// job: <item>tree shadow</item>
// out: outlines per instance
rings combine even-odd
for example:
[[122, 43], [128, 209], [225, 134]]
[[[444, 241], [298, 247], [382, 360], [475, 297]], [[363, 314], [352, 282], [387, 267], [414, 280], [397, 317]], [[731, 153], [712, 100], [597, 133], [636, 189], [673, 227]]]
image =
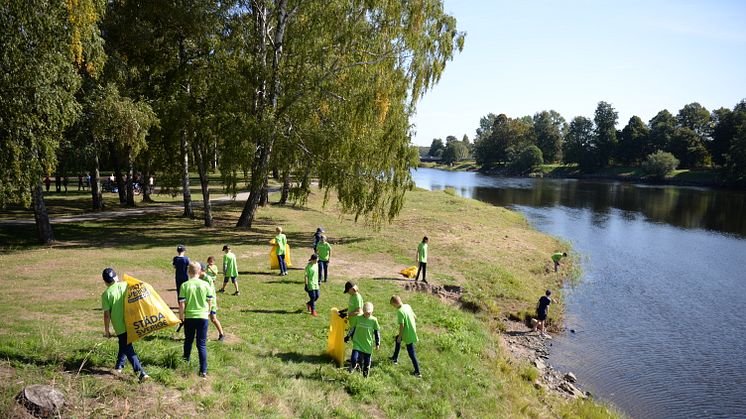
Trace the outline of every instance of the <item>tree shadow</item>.
[[303, 284], [306, 282], [302, 281], [294, 281], [286, 279], [282, 280], [278, 280], [266, 281], [263, 283], [270, 284]]
[[374, 277], [373, 280], [384, 281], [390, 281], [409, 282], [413, 282], [415, 281], [402, 277]]
[[269, 314], [299, 314], [303, 313], [304, 309], [299, 309], [292, 311], [288, 310], [272, 309], [243, 309], [239, 311], [242, 313]]
[[267, 357], [280, 358], [283, 362], [294, 363], [307, 363], [318, 364], [337, 363], [327, 354], [305, 354], [297, 352], [286, 352], [282, 353], [268, 354]]
[[266, 276], [276, 276], [279, 274], [275, 274], [271, 272], [261, 271], [239, 271], [238, 274], [241, 275], [245, 275]]

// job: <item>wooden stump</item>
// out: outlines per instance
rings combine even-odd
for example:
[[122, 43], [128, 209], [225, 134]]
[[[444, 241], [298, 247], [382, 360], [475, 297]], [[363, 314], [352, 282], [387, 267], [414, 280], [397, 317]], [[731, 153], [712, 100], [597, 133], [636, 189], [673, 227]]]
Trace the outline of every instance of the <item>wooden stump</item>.
[[64, 396], [62, 392], [53, 387], [46, 385], [30, 385], [22, 389], [16, 399], [22, 405], [34, 416], [43, 418], [59, 416], [64, 404]]

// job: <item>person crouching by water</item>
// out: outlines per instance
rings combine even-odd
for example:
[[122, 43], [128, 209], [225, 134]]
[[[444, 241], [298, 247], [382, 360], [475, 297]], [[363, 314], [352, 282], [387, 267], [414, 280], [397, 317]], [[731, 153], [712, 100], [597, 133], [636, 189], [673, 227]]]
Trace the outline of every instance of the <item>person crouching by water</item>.
[[353, 349], [350, 362], [349, 373], [353, 372], [359, 365], [362, 361], [362, 371], [364, 377], [368, 377], [372, 361], [373, 343], [377, 351], [380, 347], [380, 329], [378, 320], [372, 315], [374, 307], [372, 303], [366, 302], [363, 306], [363, 316], [354, 316], [350, 318], [350, 331], [344, 340], [347, 342], [352, 339], [353, 345]]
[[316, 302], [319, 298], [319, 286], [318, 257], [316, 254], [312, 254], [305, 268], [304, 283], [305, 281], [305, 289], [309, 297], [309, 300], [306, 305], [309, 312], [315, 317], [319, 316], [315, 310], [316, 306]]
[[126, 297], [127, 282], [120, 282], [116, 273], [112, 268], [108, 267], [103, 270], [102, 275], [104, 281], [107, 287], [101, 296], [101, 301], [104, 320], [104, 325], [105, 331], [104, 336], [108, 338], [113, 336], [110, 332], [110, 323], [113, 325], [114, 331], [118, 339], [118, 353], [115, 367], [116, 373], [121, 373], [125, 364], [125, 359], [128, 359], [134, 370], [138, 375], [141, 382], [150, 379], [148, 375], [143, 369], [132, 344], [127, 342], [127, 335], [124, 314], [124, 304]]
[[196, 335], [196, 344], [199, 356], [200, 370], [200, 377], [206, 378], [207, 368], [207, 352], [206, 345], [211, 301], [214, 296], [211, 288], [207, 282], [200, 279], [199, 275], [201, 270], [200, 264], [196, 262], [191, 262], [188, 267], [188, 274], [190, 279], [181, 285], [179, 296], [179, 317], [184, 324], [185, 336], [183, 359], [189, 362], [193, 343]]

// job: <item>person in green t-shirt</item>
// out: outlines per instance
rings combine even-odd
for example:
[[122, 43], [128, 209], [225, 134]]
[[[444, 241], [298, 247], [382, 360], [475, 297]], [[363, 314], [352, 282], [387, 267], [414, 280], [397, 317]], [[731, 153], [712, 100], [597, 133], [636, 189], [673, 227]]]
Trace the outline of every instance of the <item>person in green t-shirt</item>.
[[109, 338], [113, 336], [110, 331], [110, 322], [113, 326], [114, 332], [118, 339], [118, 353], [115, 367], [116, 373], [121, 373], [125, 364], [125, 359], [128, 359], [134, 370], [138, 375], [141, 382], [146, 380], [150, 377], [143, 369], [132, 344], [127, 342], [127, 335], [124, 314], [124, 304], [126, 297], [127, 282], [120, 282], [115, 271], [112, 268], [108, 267], [103, 270], [102, 275], [104, 281], [107, 287], [101, 296], [101, 301], [104, 323], [105, 337]]
[[374, 341], [376, 350], [380, 349], [380, 329], [378, 321], [373, 315], [373, 303], [367, 302], [363, 306], [363, 315], [350, 317], [350, 331], [344, 340], [347, 342], [352, 338], [353, 348], [348, 372], [352, 372], [359, 366], [359, 362], [362, 362], [362, 369], [364, 378], [368, 376], [372, 360], [372, 354]]
[[214, 256], [209, 256], [207, 260], [208, 264], [207, 266], [200, 264], [201, 269], [199, 277], [210, 285], [214, 297], [211, 302], [210, 313], [209, 317], [211, 322], [215, 325], [219, 333], [218, 341], [224, 341], [225, 337], [221, 324], [217, 317], [217, 299], [214, 282], [217, 277], [218, 270], [216, 265], [214, 263]]
[[315, 317], [319, 316], [315, 310], [316, 306], [316, 302], [319, 297], [319, 277], [317, 261], [318, 261], [318, 257], [316, 254], [312, 254], [305, 268], [304, 281], [305, 285], [305, 289], [309, 296], [309, 300], [306, 305], [309, 312]]
[[394, 364], [398, 364], [398, 358], [402, 343], [404, 343], [414, 368], [413, 376], [421, 378], [418, 360], [417, 359], [414, 345], [418, 340], [416, 328], [416, 316], [410, 305], [404, 304], [399, 296], [395, 295], [390, 298], [390, 304], [397, 309], [397, 323], [399, 326], [399, 332], [396, 338], [395, 350], [391, 358]]
[[568, 256], [566, 252], [557, 252], [553, 254], [552, 254], [551, 258], [554, 264], [554, 271], [557, 272], [560, 265], [560, 261], [563, 257], [567, 257]]
[[321, 283], [321, 275], [323, 272], [323, 282], [327, 282], [328, 274], [328, 267], [331, 255], [332, 247], [327, 241], [325, 234], [320, 237], [320, 242], [316, 246], [316, 252], [318, 255], [319, 277]]
[[238, 271], [236, 257], [232, 251], [230, 245], [224, 245], [222, 249], [224, 253], [223, 262], [223, 267], [224, 277], [223, 284], [219, 292], [224, 293], [229, 279], [229, 277], [235, 288], [233, 295], [240, 295], [239, 289], [237, 284], [238, 278]]
[[200, 365], [200, 376], [206, 379], [207, 367], [207, 351], [206, 347], [208, 324], [208, 320], [213, 292], [208, 283], [198, 278], [201, 268], [198, 262], [190, 262], [188, 269], [189, 280], [182, 284], [179, 296], [179, 317], [184, 325], [185, 335], [183, 359], [189, 361], [196, 333], [196, 344], [198, 352]]
[[348, 308], [338, 312], [341, 318], [349, 317], [351, 318], [363, 314], [363, 297], [360, 293], [357, 286], [353, 282], [347, 281], [344, 289], [344, 293], [350, 295], [348, 304]]
[[283, 231], [282, 227], [277, 226], [275, 230], [276, 231], [276, 235], [274, 239], [274, 244], [277, 246], [276, 253], [280, 270], [280, 276], [284, 276], [288, 274], [287, 271], [287, 267], [285, 261], [285, 252], [287, 244], [287, 238]]
[[429, 239], [426, 235], [418, 246], [417, 254], [418, 268], [416, 276], [414, 281], [418, 281], [419, 276], [422, 271], [422, 280], [424, 283], [428, 283], [426, 279], [427, 266], [428, 248]]

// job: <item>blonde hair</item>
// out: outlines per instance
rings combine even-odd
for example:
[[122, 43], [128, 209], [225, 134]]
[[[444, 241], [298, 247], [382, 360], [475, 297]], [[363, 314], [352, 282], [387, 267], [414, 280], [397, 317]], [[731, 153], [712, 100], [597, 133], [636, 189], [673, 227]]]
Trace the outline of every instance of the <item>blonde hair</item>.
[[201, 271], [201, 267], [199, 263], [195, 261], [193, 261], [189, 263], [188, 270], [188, 276], [191, 278], [197, 277]]
[[395, 305], [400, 306], [402, 305], [402, 301], [401, 298], [397, 295], [393, 295], [390, 300], [390, 303]]
[[370, 302], [366, 302], [363, 306], [363, 312], [366, 313], [372, 313], [374, 309], [374, 307], [372, 303]]
[[282, 233], [283, 229], [281, 228], [283, 227], [277, 226], [275, 230], [276, 230], [277, 233]]

